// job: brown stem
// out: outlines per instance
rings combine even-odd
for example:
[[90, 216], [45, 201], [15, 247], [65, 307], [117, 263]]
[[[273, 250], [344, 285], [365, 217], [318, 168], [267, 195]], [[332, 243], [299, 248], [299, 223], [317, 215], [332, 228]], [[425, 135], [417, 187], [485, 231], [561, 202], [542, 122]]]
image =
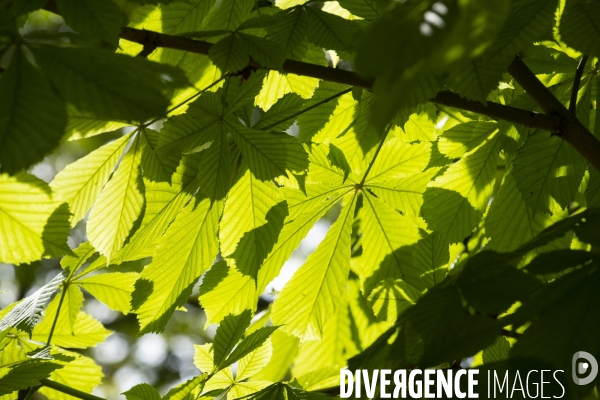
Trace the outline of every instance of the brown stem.
[[585, 55], [583, 55], [577, 67], [574, 78], [573, 83], [570, 102], [569, 107], [569, 111], [575, 114], [576, 113], [577, 103], [578, 94], [582, 78], [586, 63], [589, 57]]
[[521, 59], [515, 59], [508, 68], [508, 72], [525, 91], [540, 107], [546, 114], [556, 116], [559, 120], [559, 126], [555, 133], [574, 147], [596, 170], [600, 171], [600, 142], [577, 118], [574, 113], [570, 112], [535, 75]]

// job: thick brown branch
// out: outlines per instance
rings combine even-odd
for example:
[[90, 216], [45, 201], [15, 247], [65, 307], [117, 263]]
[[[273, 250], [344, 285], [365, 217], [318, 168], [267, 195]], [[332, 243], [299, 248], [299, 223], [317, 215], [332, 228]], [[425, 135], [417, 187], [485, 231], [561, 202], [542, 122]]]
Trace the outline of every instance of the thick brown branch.
[[577, 118], [574, 113], [570, 112], [535, 75], [521, 59], [515, 59], [508, 68], [508, 71], [527, 93], [540, 107], [546, 113], [558, 117], [559, 121], [559, 128], [555, 133], [573, 146], [596, 170], [600, 171], [600, 142]]
[[533, 111], [529, 111], [514, 107], [488, 101], [486, 104], [476, 101], [468, 100], [461, 97], [455, 93], [447, 91], [437, 93], [436, 97], [430, 100], [431, 102], [469, 111], [484, 115], [495, 119], [502, 120], [552, 132], [559, 130], [559, 119], [550, 115], [542, 114]]
[[573, 83], [570, 102], [569, 109], [572, 113], [576, 113], [578, 94], [585, 66], [589, 57], [585, 55], [583, 55], [577, 67], [574, 78]]

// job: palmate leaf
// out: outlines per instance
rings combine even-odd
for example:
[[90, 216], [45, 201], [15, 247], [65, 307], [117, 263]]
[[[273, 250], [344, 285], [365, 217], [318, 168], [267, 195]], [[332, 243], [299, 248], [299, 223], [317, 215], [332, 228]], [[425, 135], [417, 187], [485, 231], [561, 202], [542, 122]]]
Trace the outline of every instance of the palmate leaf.
[[142, 209], [144, 201], [140, 166], [143, 143], [138, 135], [121, 161], [117, 170], [101, 192], [92, 209], [87, 225], [87, 234], [90, 241], [97, 251], [104, 255], [109, 259], [120, 250]]
[[369, 295], [368, 300], [372, 308], [375, 315], [380, 320], [392, 323], [396, 322], [398, 316], [415, 303], [422, 294], [412, 286], [399, 279], [385, 278], [377, 284]]
[[232, 31], [236, 29], [249, 17], [254, 5], [253, 0], [224, 0], [216, 10], [210, 16], [210, 21], [206, 26], [206, 30], [211, 30], [216, 29]]
[[273, 353], [273, 348], [271, 342], [272, 334], [263, 344], [240, 359], [238, 365], [236, 380], [239, 382], [251, 377], [262, 370], [269, 362]]
[[282, 74], [276, 71], [270, 71], [265, 79], [263, 87], [260, 93], [256, 99], [256, 105], [260, 107], [264, 110], [267, 110], [276, 103], [278, 99], [291, 92], [295, 93], [306, 99], [310, 98], [319, 84], [319, 79], [291, 74]]
[[56, 276], [51, 280], [35, 292], [18, 303], [0, 320], [0, 333], [12, 327], [15, 327], [30, 334], [41, 317], [41, 313], [49, 299], [54, 295], [60, 285], [63, 281], [65, 277], [63, 273]]
[[[142, 122], [150, 118], [164, 116], [170, 101], [161, 93], [165, 89], [185, 86], [188, 82], [181, 70], [170, 66], [97, 49], [39, 46], [32, 50], [38, 63], [53, 86], [67, 102], [75, 104], [81, 111], [93, 113], [98, 116], [117, 120]], [[126, 86], [129, 90], [121, 90]]]
[[294, 275], [284, 288], [273, 306], [272, 319], [275, 324], [285, 324], [281, 329], [298, 337], [303, 341], [317, 339], [321, 337], [325, 324], [331, 317], [331, 312], [338, 308], [344, 290], [349, 270], [350, 246], [350, 235], [357, 194], [346, 197], [346, 203], [340, 215], [328, 232], [324, 240], [315, 251], [308, 258], [306, 262]]
[[263, 182], [255, 178], [247, 168], [243, 167], [238, 180], [231, 189], [228, 195], [220, 225], [219, 233], [222, 256], [228, 259], [230, 265], [235, 267], [243, 274], [257, 280], [259, 268], [277, 240], [287, 214], [287, 203], [272, 182]]
[[275, 131], [285, 131], [288, 127], [292, 125], [294, 121], [294, 117], [300, 110], [304, 101], [300, 96], [294, 93], [288, 93], [278, 100], [261, 118], [252, 128], [264, 130], [268, 129]]
[[14, 176], [0, 174], [0, 262], [17, 264], [26, 263], [49, 257], [58, 257], [71, 253], [66, 241], [69, 234], [69, 226], [68, 221], [70, 214], [67, 205], [57, 200], [46, 183], [25, 172], [21, 172]]
[[[2, 76], [0, 83], [0, 171], [5, 171], [12, 174], [37, 162], [42, 160], [44, 156], [56, 147], [64, 133], [66, 122], [65, 104], [55, 93], [39, 71], [27, 59], [23, 49], [17, 48], [10, 60], [10, 64]], [[34, 113], [37, 118], [31, 118]]]
[[86, 156], [70, 164], [54, 177], [50, 185], [57, 198], [67, 202], [72, 213], [71, 226], [75, 226], [87, 213], [100, 194], [102, 189], [110, 177], [132, 135], [128, 134], [95, 150]]
[[215, 134], [209, 148], [204, 150], [200, 154], [200, 159], [198, 168], [199, 172], [197, 179], [199, 185], [203, 193], [211, 199], [216, 200], [223, 200], [226, 196], [231, 187], [233, 170], [232, 159], [229, 142], [226, 133], [223, 129], [223, 125], [220, 125], [220, 131]]
[[222, 204], [218, 202], [211, 203], [208, 198], [193, 200], [181, 211], [165, 233], [159, 244], [151, 264], [146, 266], [135, 286], [132, 303], [137, 314], [140, 325], [140, 333], [159, 332], [164, 329], [175, 308], [184, 304], [191, 293], [192, 288], [203, 272], [210, 267], [218, 252], [218, 245], [216, 236], [218, 219], [222, 211]]
[[121, 25], [125, 23], [125, 16], [116, 3], [111, 0], [106, 1], [100, 0], [83, 0], [79, 1], [65, 0], [57, 0], [57, 5], [61, 15], [69, 26], [80, 33], [101, 39], [107, 42], [113, 47], [117, 47]]

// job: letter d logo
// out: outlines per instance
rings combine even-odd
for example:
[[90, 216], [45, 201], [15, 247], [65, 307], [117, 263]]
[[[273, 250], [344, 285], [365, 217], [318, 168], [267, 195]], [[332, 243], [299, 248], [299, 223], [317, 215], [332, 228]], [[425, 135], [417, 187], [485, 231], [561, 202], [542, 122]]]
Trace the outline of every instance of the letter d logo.
[[[598, 365], [597, 361], [591, 354], [584, 351], [580, 351], [575, 353], [572, 359], [572, 376], [575, 384], [580, 385], [586, 385], [592, 382], [596, 377], [598, 373]], [[579, 378], [577, 374], [583, 374], [590, 370], [589, 376], [585, 378]], [[585, 359], [587, 362], [578, 362], [579, 359]]]

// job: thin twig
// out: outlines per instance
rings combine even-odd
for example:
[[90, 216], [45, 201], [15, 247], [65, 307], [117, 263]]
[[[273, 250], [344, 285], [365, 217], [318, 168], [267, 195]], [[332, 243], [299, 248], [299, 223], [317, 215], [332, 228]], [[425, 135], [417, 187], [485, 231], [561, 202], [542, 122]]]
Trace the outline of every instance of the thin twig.
[[261, 130], [269, 130], [278, 125], [282, 123], [297, 117], [315, 108], [352, 91], [351, 87], [340, 92], [318, 102], [289, 116], [288, 116], [265, 127], [261, 128]]
[[569, 111], [575, 114], [576, 113], [578, 94], [581, 82], [582, 77], [584, 72], [585, 66], [589, 57], [585, 55], [583, 55], [577, 67], [574, 78], [573, 83], [570, 102], [569, 107]]
[[68, 289], [68, 284], [63, 286], [62, 291], [57, 310], [52, 326], [49, 333], [46, 345], [48, 346], [52, 343], [51, 342], [55, 329], [60, 313], [65, 296]]
[[40, 382], [42, 385], [47, 387], [72, 396], [84, 400], [107, 400], [100, 397], [87, 393], [78, 390], [62, 384], [58, 382], [47, 379], [41, 379]]

